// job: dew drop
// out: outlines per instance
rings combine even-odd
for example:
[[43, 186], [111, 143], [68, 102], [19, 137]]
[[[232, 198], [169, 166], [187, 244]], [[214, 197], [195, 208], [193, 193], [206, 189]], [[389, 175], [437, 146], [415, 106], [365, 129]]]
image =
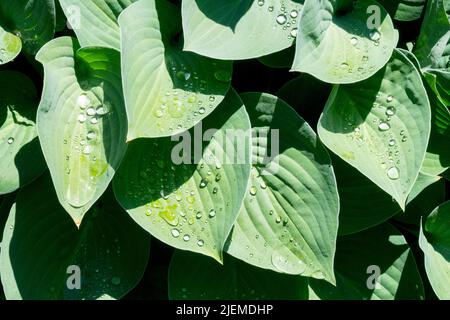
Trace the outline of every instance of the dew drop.
[[86, 112], [88, 116], [94, 116], [96, 114], [96, 110], [93, 108], [88, 108]]
[[90, 103], [90, 99], [84, 94], [83, 94], [78, 97], [77, 102], [78, 106], [82, 109], [85, 109]]
[[77, 120], [81, 123], [84, 123], [86, 120], [86, 116], [83, 114], [79, 114], [77, 119], [79, 119]]
[[83, 150], [83, 154], [88, 155], [92, 152], [92, 147], [89, 145], [88, 145], [84, 147]]
[[201, 107], [198, 112], [198, 113], [202, 115], [205, 114], [206, 111], [204, 107]]
[[294, 11], [293, 9], [290, 13], [290, 17], [294, 19], [298, 17], [298, 11], [294, 9]]
[[172, 229], [171, 233], [174, 238], [178, 238], [180, 235], [180, 231], [177, 229]]
[[183, 236], [183, 240], [186, 242], [188, 242], [190, 239], [190, 235], [187, 234]]
[[202, 218], [202, 214], [199, 210], [199, 212], [197, 212], [196, 217], [197, 219], [201, 219]]
[[206, 188], [208, 184], [208, 180], [204, 179], [202, 179], [200, 183], [199, 187], [203, 189], [204, 188]]
[[89, 131], [87, 134], [87, 139], [91, 140], [95, 139], [96, 135], [97, 134], [93, 131]]
[[213, 209], [211, 209], [209, 213], [209, 217], [212, 218], [214, 218], [216, 215], [216, 211]]
[[395, 115], [396, 111], [395, 107], [391, 106], [387, 108], [386, 111], [386, 115], [390, 117]]
[[293, 28], [290, 33], [290, 36], [294, 38], [296, 38], [298, 33], [298, 29], [297, 28]]
[[250, 193], [253, 197], [254, 196], [257, 194], [257, 188], [254, 186], [253, 185], [250, 189]]
[[371, 37], [369, 38], [373, 41], [379, 41], [381, 37], [381, 36], [380, 32], [376, 31], [372, 31], [369, 36]]
[[393, 96], [391, 95], [389, 95], [386, 100], [388, 103], [392, 102], [393, 100]]
[[279, 25], [284, 25], [287, 21], [286, 15], [285, 14], [281, 14], [277, 16], [276, 20]]
[[261, 189], [266, 189], [267, 188], [267, 184], [263, 181], [261, 181], [260, 185]]
[[389, 146], [392, 146], [390, 147], [395, 146], [396, 142], [394, 139], [391, 139], [389, 142]]
[[263, 6], [265, 3], [265, 1], [263, 0], [258, 0], [258, 4], [259, 6]]
[[15, 138], [12, 137], [8, 138], [7, 142], [10, 146], [13, 142], [14, 144], [14, 139]]
[[399, 170], [397, 167], [392, 167], [387, 170], [387, 174], [388, 178], [392, 180], [396, 180], [399, 179], [400, 175]]
[[98, 119], [94, 117], [94, 119], [93, 117], [90, 121], [91, 124], [97, 124], [98, 123]]
[[390, 125], [389, 124], [385, 122], [381, 122], [378, 127], [379, 130], [382, 131], [388, 131], [390, 129]]
[[269, 12], [273, 12], [274, 11], [274, 7], [273, 6], [269, 6], [268, 9]]
[[199, 240], [198, 239], [197, 244], [199, 247], [203, 247], [204, 245], [204, 241], [203, 240]]
[[352, 37], [350, 40], [350, 43], [354, 46], [356, 46], [358, 43], [358, 39], [356, 37]]

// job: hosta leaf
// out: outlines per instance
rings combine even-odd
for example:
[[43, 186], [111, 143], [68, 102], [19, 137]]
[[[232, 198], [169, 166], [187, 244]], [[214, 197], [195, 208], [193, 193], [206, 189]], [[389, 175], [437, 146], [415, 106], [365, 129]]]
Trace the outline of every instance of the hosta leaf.
[[12, 1], [0, 1], [0, 17], [2, 26], [18, 35], [22, 41], [24, 50], [30, 54], [34, 54], [47, 42], [53, 38], [55, 31], [55, 5], [54, 0], [16, 0]]
[[[379, 70], [387, 63], [398, 40], [398, 35], [393, 26], [392, 20], [385, 10], [372, 0], [357, 0], [352, 8], [351, 1], [325, 0], [320, 1], [314, 0], [306, 0], [300, 17], [297, 41], [296, 55], [292, 70], [309, 73], [323, 81], [333, 83], [353, 83], [369, 78]], [[379, 9], [381, 26], [369, 29], [369, 22], [371, 18], [369, 12], [372, 5]], [[349, 6], [344, 5], [350, 2]]]
[[[58, 202], [49, 175], [45, 175], [32, 184], [21, 190], [11, 211], [4, 231], [0, 261], [1, 279], [7, 299], [101, 299], [120, 298], [135, 286], [141, 278], [147, 264], [150, 240], [148, 235], [133, 222], [115, 201], [112, 191], [108, 191], [102, 199], [91, 209], [79, 230], [75, 227]], [[67, 270], [69, 266], [79, 266], [81, 285], [80, 290], [68, 288], [67, 283], [72, 283], [70, 276], [76, 273]]]
[[291, 47], [275, 53], [261, 57], [258, 60], [265, 65], [271, 68], [290, 68], [292, 65], [295, 53], [295, 48], [296, 47], [292, 46]]
[[63, 37], [54, 40], [45, 45], [36, 57], [44, 66], [45, 74], [43, 94], [38, 111], [37, 124], [40, 141], [60, 202], [76, 223], [80, 224], [84, 214], [101, 195], [107, 187], [120, 163], [126, 149], [126, 137], [127, 123], [120, 78], [120, 60], [119, 53], [112, 49], [93, 47], [80, 49], [77, 41], [73, 38]]
[[450, 218], [450, 202], [446, 202], [434, 210], [423, 223], [420, 233], [419, 242], [421, 248], [425, 256], [425, 266], [428, 278], [437, 296], [441, 299], [450, 299]]
[[36, 89], [32, 81], [27, 77], [21, 73], [9, 71], [0, 71], [0, 107], [0, 152], [1, 156], [0, 161], [0, 194], [9, 193], [28, 183], [45, 171], [45, 163], [37, 137], [35, 121], [38, 99]]
[[22, 43], [19, 37], [5, 30], [0, 26], [0, 65], [5, 64], [11, 61], [17, 57], [20, 53], [22, 49]]
[[420, 35], [414, 50], [414, 52], [418, 59], [422, 68], [445, 69], [450, 72], [450, 19], [446, 12], [445, 1], [443, 0], [429, 0], [423, 22]]
[[140, 137], [157, 137], [168, 136], [185, 131], [193, 126], [211, 113], [218, 104], [222, 101], [230, 86], [231, 74], [231, 62], [216, 61], [208, 58], [201, 57], [193, 53], [183, 52], [181, 46], [176, 40], [181, 30], [181, 19], [177, 8], [165, 0], [141, 0], [126, 9], [119, 18], [122, 35], [122, 71], [124, 92], [126, 101], [129, 125], [128, 140], [132, 140]]
[[[176, 248], [202, 253], [221, 262], [224, 243], [237, 217], [247, 187], [250, 170], [249, 151], [248, 153], [250, 123], [245, 108], [236, 93], [232, 90], [216, 111], [202, 123], [203, 130], [197, 125], [192, 131], [187, 131], [178, 138], [140, 139], [131, 143], [126, 156], [114, 181], [114, 186], [117, 199], [136, 222], [158, 239]], [[202, 149], [202, 138], [209, 140], [211, 132], [214, 136], [210, 143]], [[191, 142], [194, 143], [194, 152], [191, 151]], [[182, 150], [183, 159], [178, 158]], [[218, 130], [215, 134], [210, 130]], [[235, 132], [236, 136], [229, 136]]]
[[81, 46], [99, 46], [112, 48], [120, 50], [120, 30], [117, 19], [121, 12], [128, 6], [137, 0], [59, 0], [64, 12], [76, 34]]
[[[269, 94], [249, 93], [242, 96], [251, 120], [252, 128], [257, 135], [253, 138], [254, 156], [259, 161], [253, 166], [250, 182], [238, 220], [233, 230], [228, 249], [228, 253], [253, 265], [283, 273], [317, 277], [334, 283], [333, 262], [338, 223], [339, 203], [335, 179], [328, 153], [308, 124], [290, 107], [284, 102]], [[267, 155], [273, 158], [267, 163], [262, 162], [262, 157]], [[274, 146], [280, 149], [278, 153]]]
[[[337, 300], [391, 300], [424, 299], [424, 290], [414, 257], [404, 237], [394, 228], [387, 223], [374, 228], [352, 235], [340, 237], [338, 241], [335, 265], [337, 285], [334, 287], [324, 281], [310, 279], [310, 299]], [[381, 272], [377, 278], [377, 271]]]
[[173, 257], [169, 269], [169, 298], [173, 300], [212, 300], [216, 299], [225, 300], [275, 300], [279, 299], [288, 300], [306, 299], [308, 292], [308, 288], [306, 278], [297, 276], [285, 275], [254, 267], [230, 256], [225, 256], [224, 266], [222, 266], [203, 256], [177, 251]]
[[388, 11], [391, 16], [400, 21], [412, 21], [420, 18], [426, 5], [427, 0], [378, 0], [384, 7]]
[[192, 51], [209, 57], [226, 60], [237, 60], [254, 58], [263, 56], [280, 51], [291, 46], [297, 34], [297, 20], [300, 14], [304, 0], [288, 0], [284, 1], [274, 0], [248, 0], [240, 1], [218, 0], [183, 0], [182, 4], [183, 26], [185, 41], [184, 50]]
[[426, 91], [423, 85], [420, 75], [413, 65], [402, 53], [395, 51], [389, 63], [375, 75], [369, 79], [351, 86], [347, 85], [335, 86], [319, 122], [318, 131], [321, 139], [329, 149], [357, 169], [390, 195], [404, 208], [406, 200], [418, 175], [424, 158], [430, 132], [431, 111]]

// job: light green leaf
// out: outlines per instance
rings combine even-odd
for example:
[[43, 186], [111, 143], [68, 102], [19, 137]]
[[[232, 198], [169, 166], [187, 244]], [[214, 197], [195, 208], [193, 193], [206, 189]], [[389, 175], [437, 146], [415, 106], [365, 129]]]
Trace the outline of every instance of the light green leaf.
[[225, 256], [224, 266], [222, 266], [203, 256], [177, 251], [172, 258], [169, 269], [169, 298], [173, 300], [257, 300], [303, 300], [307, 297], [308, 289], [306, 278], [297, 276], [285, 275], [254, 267], [230, 256]]
[[[253, 167], [250, 182], [238, 220], [233, 230], [227, 252], [240, 259], [259, 267], [283, 273], [317, 277], [334, 283], [333, 262], [338, 223], [339, 202], [335, 178], [328, 153], [308, 124], [290, 107], [284, 102], [269, 94], [249, 93], [242, 96], [251, 120], [254, 136], [252, 144], [254, 148], [253, 157], [258, 160]], [[271, 157], [267, 163], [263, 163], [264, 157]]]
[[447, 300], [450, 299], [450, 212], [450, 202], [446, 202], [434, 210], [428, 217], [425, 222], [421, 227], [419, 241], [420, 247], [424, 253], [425, 257], [425, 268], [429, 279], [434, 291], [439, 298]]
[[304, 0], [248, 0], [240, 1], [218, 0], [183, 0], [182, 5], [183, 27], [185, 42], [184, 49], [209, 57], [226, 60], [241, 60], [264, 56], [290, 47], [293, 43], [297, 34], [297, 21], [303, 6]]
[[319, 122], [318, 128], [319, 136], [328, 148], [362, 173], [395, 199], [404, 210], [407, 198], [416, 180], [424, 158], [430, 133], [430, 123], [431, 119], [430, 104], [420, 75], [413, 65], [402, 53], [395, 51], [389, 63], [373, 77], [357, 84], [336, 86], [331, 95]]
[[69, 36], [53, 40], [45, 45], [37, 55], [37, 60], [43, 64], [45, 73], [43, 96], [38, 110], [37, 125], [41, 145], [61, 204], [71, 216], [78, 226], [81, 222], [83, 216], [106, 189], [121, 161], [126, 151], [126, 139], [127, 123], [120, 77], [120, 60], [119, 53], [112, 49], [91, 47], [80, 49], [77, 41]]
[[2, 155], [0, 159], [0, 194], [10, 193], [25, 185], [30, 182], [42, 173], [46, 169], [45, 163], [37, 137], [35, 121], [38, 99], [36, 89], [32, 81], [27, 77], [21, 73], [10, 71], [0, 71], [0, 107], [0, 154]]
[[11, 33], [6, 31], [0, 26], [0, 65], [5, 64], [11, 61], [17, 57], [20, 53], [22, 49], [22, 43], [19, 37]]
[[62, 8], [82, 47], [89, 46], [98, 46], [107, 47], [120, 50], [120, 30], [117, 19], [121, 12], [128, 6], [137, 0], [59, 0]]
[[[1, 279], [7, 299], [102, 299], [121, 298], [138, 283], [146, 267], [149, 254], [150, 237], [136, 225], [118, 205], [115, 201], [111, 190], [97, 203], [87, 215], [79, 230], [75, 227], [58, 202], [49, 175], [45, 175], [19, 192], [17, 199], [11, 210], [4, 232], [0, 257], [0, 269]], [[78, 273], [67, 268], [71, 266], [79, 267], [81, 284], [80, 290], [71, 289], [66, 285], [77, 283], [72, 277]]]
[[165, 0], [140, 0], [126, 9], [119, 18], [122, 35], [122, 73], [129, 125], [128, 140], [144, 137], [162, 137], [180, 133], [192, 127], [212, 112], [222, 101], [230, 86], [232, 62], [217, 61], [207, 58], [201, 57], [193, 53], [183, 52], [181, 46], [176, 40], [181, 30], [181, 18], [176, 7]]
[[[357, 0], [352, 8], [351, 1], [325, 0], [321, 1], [313, 0], [306, 0], [299, 22], [299, 30], [296, 45], [296, 54], [292, 70], [309, 73], [323, 81], [331, 83], [354, 83], [371, 77], [387, 63], [398, 41], [398, 33], [394, 29], [392, 21], [386, 11], [374, 0]], [[369, 23], [372, 19], [370, 12], [371, 6], [375, 6], [379, 9], [381, 25], [377, 28], [369, 29]]]
[[[394, 228], [388, 224], [384, 224], [353, 235], [343, 236], [338, 239], [335, 267], [337, 283], [336, 288], [326, 282], [313, 279], [309, 279], [310, 291], [310, 299], [337, 300], [387, 300], [424, 299], [424, 291], [422, 281], [413, 255], [404, 237]], [[379, 276], [376, 271], [380, 271]]]
[[[215, 112], [198, 126], [176, 137], [153, 139], [140, 139], [131, 143], [126, 156], [114, 181], [115, 194], [119, 202], [129, 213], [136, 222], [158, 239], [176, 248], [197, 252], [210, 256], [222, 262], [222, 253], [225, 241], [238, 215], [248, 183], [250, 168], [249, 152], [250, 144], [250, 122], [242, 102], [232, 89]], [[211, 141], [202, 147], [202, 138], [209, 141], [212, 135]]]
[[411, 21], [419, 19], [422, 15], [423, 12], [426, 5], [426, 0], [378, 0], [384, 7], [393, 18], [399, 21]]
[[[0, 15], [2, 27], [16, 34], [22, 41], [24, 50], [28, 53], [34, 55], [44, 44], [52, 39], [55, 32], [56, 16], [54, 0], [16, 0], [12, 1], [0, 1]], [[18, 44], [14, 44], [16, 49]], [[13, 40], [16, 43], [17, 39]]]

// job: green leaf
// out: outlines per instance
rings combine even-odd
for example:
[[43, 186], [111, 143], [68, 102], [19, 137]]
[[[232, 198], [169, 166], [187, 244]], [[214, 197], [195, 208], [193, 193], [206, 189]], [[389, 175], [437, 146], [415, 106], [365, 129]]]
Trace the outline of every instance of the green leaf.
[[11, 33], [6, 31], [0, 26], [0, 65], [5, 64], [11, 61], [17, 57], [20, 53], [22, 49], [22, 43], [19, 37]]
[[258, 60], [265, 65], [271, 68], [290, 68], [292, 65], [295, 53], [295, 48], [296, 47], [292, 46], [291, 47], [275, 53], [261, 57]]
[[[354, 235], [342, 236], [338, 240], [335, 266], [337, 283], [336, 288], [326, 282], [313, 279], [309, 281], [310, 289], [310, 299], [337, 300], [387, 300], [424, 299], [424, 291], [422, 281], [413, 255], [404, 237], [394, 228], [387, 223]], [[379, 277], [375, 277], [378, 270], [380, 271]]]
[[450, 232], [450, 202], [446, 202], [434, 210], [428, 217], [425, 223], [421, 227], [419, 241], [420, 247], [424, 253], [425, 257], [425, 268], [429, 279], [434, 291], [439, 298], [446, 300], [450, 299]]
[[[198, 126], [178, 136], [155, 139], [139, 139], [131, 143], [126, 156], [114, 181], [115, 194], [119, 202], [129, 213], [136, 222], [158, 239], [176, 248], [197, 252], [210, 256], [222, 262], [222, 253], [225, 241], [238, 215], [247, 186], [250, 172], [249, 148], [250, 144], [250, 122], [242, 102], [232, 89], [215, 112]], [[202, 140], [210, 142], [202, 147]]]
[[[45, 175], [29, 186], [21, 190], [11, 211], [4, 231], [0, 261], [1, 279], [7, 299], [102, 299], [121, 298], [138, 283], [143, 274], [148, 260], [150, 239], [148, 235], [138, 227], [116, 203], [112, 191], [107, 192], [103, 198], [88, 213], [79, 230], [75, 227], [58, 202], [49, 175]], [[70, 290], [66, 283], [73, 283], [70, 276], [76, 274], [68, 268], [70, 266], [78, 266], [80, 271], [81, 288]]]
[[230, 86], [232, 62], [217, 61], [191, 53], [182, 51], [181, 45], [176, 40], [181, 30], [181, 18], [177, 8], [165, 0], [140, 0], [126, 9], [119, 18], [122, 35], [122, 73], [129, 125], [128, 140], [144, 137], [162, 137], [180, 133], [192, 127], [212, 112], [222, 101]]
[[419, 19], [421, 17], [423, 12], [426, 5], [427, 0], [378, 0], [384, 7], [393, 18], [399, 21], [411, 21]]
[[239, 260], [227, 255], [222, 266], [203, 256], [177, 251], [172, 258], [169, 269], [169, 298], [173, 300], [257, 300], [303, 300], [307, 297], [308, 289], [306, 278], [281, 274], [251, 266]]
[[122, 11], [137, 0], [59, 0], [62, 8], [82, 47], [89, 46], [101, 46], [120, 50], [120, 29], [118, 23], [118, 17]]
[[[379, 6], [375, 0], [358, 0], [353, 7], [345, 6], [349, 1], [326, 0], [322, 1], [312, 0], [306, 0], [299, 22], [299, 30], [296, 45], [296, 54], [292, 70], [308, 73], [323, 81], [331, 83], [354, 83], [371, 77], [387, 63], [396, 45], [398, 38], [398, 33], [394, 29], [392, 21], [385, 9]], [[369, 13], [372, 6], [376, 6], [380, 11], [381, 25], [377, 28], [369, 29], [369, 23], [372, 19]]]
[[[254, 135], [252, 144], [254, 148], [253, 156], [258, 160], [253, 167], [248, 190], [238, 219], [233, 230], [227, 252], [240, 259], [259, 267], [283, 273], [317, 277], [334, 283], [333, 262], [338, 224], [339, 201], [335, 179], [329, 155], [309, 125], [290, 107], [284, 102], [269, 94], [249, 93], [242, 96], [251, 120]], [[270, 161], [263, 163], [264, 156], [271, 156]]]
[[26, 76], [21, 73], [10, 71], [0, 71], [0, 78], [0, 113], [0, 152], [1, 156], [0, 177], [0, 194], [10, 193], [27, 184], [43, 173], [46, 167], [37, 136], [35, 120], [38, 101], [36, 89], [32, 81]]
[[329, 149], [358, 170], [395, 199], [404, 210], [407, 198], [419, 173], [424, 158], [430, 132], [431, 111], [426, 91], [422, 82], [420, 75], [413, 65], [402, 53], [395, 51], [389, 63], [373, 77], [357, 84], [351, 86], [347, 85], [335, 86], [319, 122], [318, 131], [321, 139]]
[[37, 60], [44, 65], [45, 74], [43, 94], [38, 110], [37, 125], [41, 145], [61, 204], [71, 216], [78, 226], [81, 222], [83, 216], [106, 189], [121, 161], [126, 151], [126, 141], [127, 121], [123, 99], [120, 75], [120, 60], [119, 53], [112, 49], [93, 47], [80, 49], [77, 41], [69, 36], [53, 40], [45, 45], [37, 55]]
[[[12, 1], [0, 1], [0, 13], [2, 27], [16, 34], [22, 41], [24, 50], [28, 53], [33, 55], [47, 42], [53, 38], [55, 31], [55, 5], [54, 0], [16, 0]], [[16, 38], [14, 47], [18, 48], [17, 40]]]
[[423, 22], [420, 35], [415, 47], [414, 52], [418, 59], [422, 68], [427, 69], [447, 69], [450, 73], [450, 19], [446, 12], [445, 4], [444, 0], [429, 0]]
[[304, 0], [287, 0], [281, 2], [277, 0], [246, 0], [240, 1], [218, 0], [183, 0], [182, 5], [183, 27], [185, 41], [184, 49], [209, 57], [226, 60], [240, 60], [261, 57], [290, 47], [293, 43], [297, 34], [297, 21], [303, 6]]

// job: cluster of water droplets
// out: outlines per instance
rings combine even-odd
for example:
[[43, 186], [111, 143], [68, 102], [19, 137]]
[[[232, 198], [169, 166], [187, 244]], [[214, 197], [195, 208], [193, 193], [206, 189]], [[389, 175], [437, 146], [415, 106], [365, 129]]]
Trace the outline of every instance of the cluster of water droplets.
[[289, 10], [282, 4], [278, 9], [271, 4], [266, 4], [266, 0], [258, 0], [257, 2], [258, 6], [266, 8], [270, 12], [277, 12], [275, 20], [275, 27], [281, 27], [288, 32], [288, 39], [295, 39], [298, 33], [297, 22], [298, 17], [299, 13], [298, 9], [294, 8]]

